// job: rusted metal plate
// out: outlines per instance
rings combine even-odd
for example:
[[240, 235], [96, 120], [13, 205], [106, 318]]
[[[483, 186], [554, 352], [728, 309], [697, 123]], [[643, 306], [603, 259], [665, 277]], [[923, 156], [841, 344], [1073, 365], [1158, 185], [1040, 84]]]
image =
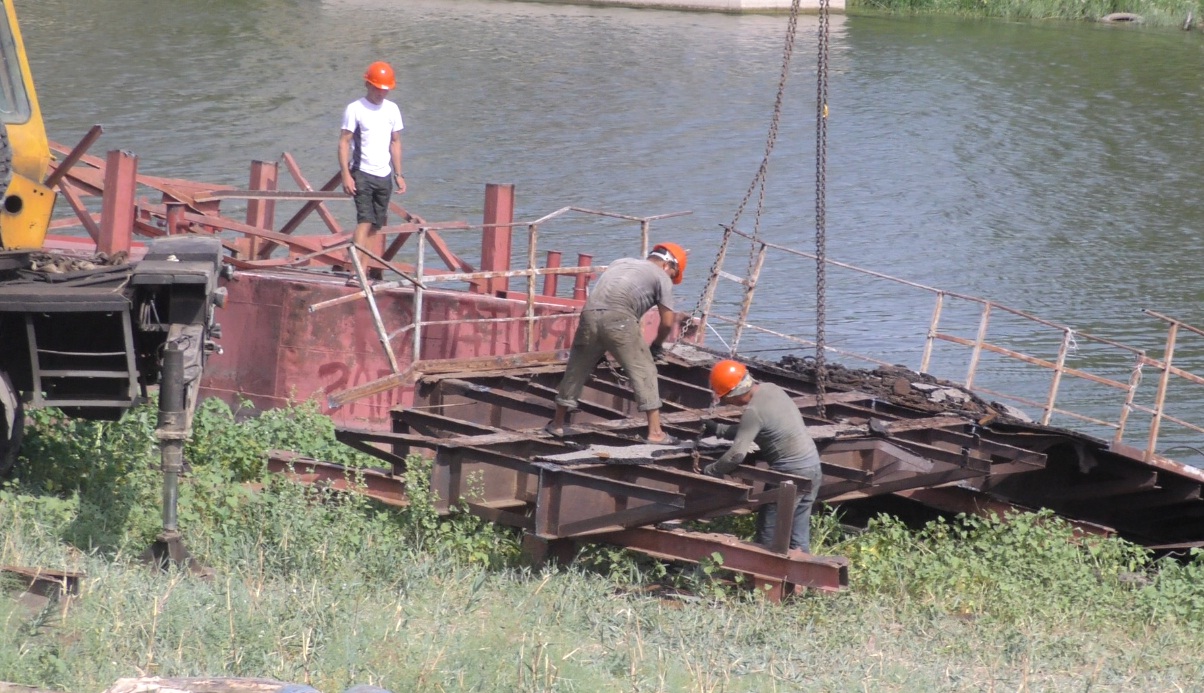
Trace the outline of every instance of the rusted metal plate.
[[[548, 362], [510, 369], [493, 364], [485, 370], [443, 371], [419, 383], [412, 406], [393, 409], [393, 433], [339, 428], [339, 438], [398, 466], [405, 463], [401, 451], [427, 449], [435, 456], [431, 482], [441, 512], [458, 503], [488, 520], [524, 529], [533, 555], [550, 556], [575, 541], [602, 541], [673, 560], [703, 560], [719, 551], [725, 566], [771, 588], [771, 596], [782, 597], [794, 584], [835, 590], [847, 584], [847, 564], [838, 559], [795, 555], [783, 546], [761, 547], [728, 536], [655, 530], [661, 523], [739, 514], [791, 495], [796, 489], [775, 485], [792, 480], [803, 493], [807, 482], [748, 464], [720, 480], [696, 472], [724, 447], [657, 448], [640, 443], [645, 417], [630, 412], [630, 394], [611, 369], [599, 368], [583, 398], [585, 403], [563, 438], [552, 438], [541, 429], [554, 409], [556, 375]], [[931, 513], [1002, 512], [1053, 506], [1063, 512], [1093, 505], [1111, 506], [1070, 517], [1084, 534], [1170, 535], [1168, 516], [1204, 524], [1201, 484], [1189, 475], [1175, 475], [1153, 467], [1131, 468], [1132, 461], [1048, 429], [984, 427], [971, 419], [883, 403], [862, 391], [830, 392], [825, 395], [826, 419], [819, 416], [816, 396], [805, 380], [782, 378], [820, 448], [824, 475], [819, 500], [848, 506], [868, 515], [906, 503]], [[693, 438], [706, 417], [738, 422], [739, 408], [701, 406], [700, 384], [705, 382], [706, 366], [676, 364], [667, 367], [660, 387], [679, 404], [661, 413], [665, 429]]]
[[826, 557], [796, 552], [786, 555], [775, 553], [757, 545], [740, 541], [727, 535], [690, 533], [682, 531], [669, 531], [643, 527], [599, 536], [598, 540], [636, 550], [659, 558], [697, 562], [711, 559], [714, 553], [722, 555], [722, 568], [762, 579], [769, 583], [797, 585], [831, 591], [842, 589], [848, 585], [848, 560], [842, 557]]
[[297, 481], [312, 485], [318, 485], [335, 490], [359, 492], [388, 505], [403, 507], [408, 505], [404, 480], [381, 470], [359, 468], [352, 469], [339, 465], [304, 457], [288, 451], [272, 450], [268, 456], [268, 469], [273, 472], [287, 475]]
[[0, 567], [0, 573], [14, 578], [23, 585], [26, 592], [49, 598], [55, 598], [78, 594], [80, 585], [85, 574], [74, 571], [57, 570], [39, 567], [31, 567], [6, 565]]

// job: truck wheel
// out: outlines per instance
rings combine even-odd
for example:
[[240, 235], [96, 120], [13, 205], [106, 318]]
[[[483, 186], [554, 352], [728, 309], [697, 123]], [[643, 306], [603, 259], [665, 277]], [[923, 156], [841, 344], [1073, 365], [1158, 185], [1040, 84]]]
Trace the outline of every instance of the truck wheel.
[[7, 373], [0, 371], [0, 477], [8, 476], [15, 466], [19, 449], [23, 438], [25, 423], [24, 405], [19, 393], [13, 386]]

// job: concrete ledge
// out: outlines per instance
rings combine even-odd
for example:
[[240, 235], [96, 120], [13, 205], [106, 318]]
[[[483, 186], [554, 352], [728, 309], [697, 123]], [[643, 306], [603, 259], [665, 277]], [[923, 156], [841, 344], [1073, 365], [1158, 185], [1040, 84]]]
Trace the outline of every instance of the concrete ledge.
[[[791, 6], [791, 0], [521, 0], [528, 2], [539, 2], [547, 4], [566, 4], [596, 6], [612, 6], [683, 11], [716, 12], [735, 14], [788, 14]], [[802, 0], [800, 10], [808, 14], [818, 14], [820, 7], [819, 0]], [[845, 0], [830, 0], [830, 11], [843, 14], [846, 6]]]

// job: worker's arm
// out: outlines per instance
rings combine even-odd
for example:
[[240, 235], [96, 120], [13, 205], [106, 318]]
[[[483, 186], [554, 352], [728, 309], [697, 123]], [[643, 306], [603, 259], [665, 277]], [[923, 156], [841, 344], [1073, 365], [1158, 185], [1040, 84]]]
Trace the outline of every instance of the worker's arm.
[[338, 160], [339, 164], [343, 190], [347, 195], [354, 195], [356, 192], [355, 182], [350, 170], [350, 151], [353, 135], [353, 131], [341, 130], [338, 148]]
[[402, 154], [401, 131], [399, 130], [393, 132], [391, 137], [390, 150], [392, 165], [396, 187], [396, 192], [401, 193], [405, 193], [407, 187], [402, 168]]
[[737, 468], [745, 459], [750, 451], [761, 426], [760, 417], [754, 409], [746, 409], [735, 434], [735, 438], [730, 448], [715, 462], [707, 466], [704, 470], [705, 474], [713, 476], [722, 476]]
[[677, 317], [677, 313], [671, 309], [659, 304], [658, 307], [660, 320], [656, 335], [652, 343], [654, 349], [661, 346], [671, 333], [676, 323]]

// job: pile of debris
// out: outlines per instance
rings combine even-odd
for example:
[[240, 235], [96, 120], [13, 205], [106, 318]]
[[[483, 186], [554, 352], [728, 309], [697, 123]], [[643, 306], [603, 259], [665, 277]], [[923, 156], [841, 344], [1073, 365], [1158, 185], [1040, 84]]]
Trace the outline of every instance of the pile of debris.
[[33, 272], [52, 274], [66, 274], [91, 271], [101, 267], [114, 267], [127, 265], [129, 260], [127, 251], [120, 251], [110, 255], [103, 252], [84, 255], [76, 255], [64, 252], [34, 252], [29, 255], [29, 264], [28, 269]]
[[[882, 366], [872, 370], [847, 368], [838, 364], [827, 364], [825, 384], [835, 389], [864, 392], [901, 406], [934, 413], [952, 413], [983, 423], [1000, 419], [1027, 422], [1033, 421], [1025, 412], [1004, 403], [986, 401], [958, 384], [913, 371], [903, 366]], [[781, 358], [774, 366], [811, 381], [815, 381], [815, 358], [788, 355]]]

